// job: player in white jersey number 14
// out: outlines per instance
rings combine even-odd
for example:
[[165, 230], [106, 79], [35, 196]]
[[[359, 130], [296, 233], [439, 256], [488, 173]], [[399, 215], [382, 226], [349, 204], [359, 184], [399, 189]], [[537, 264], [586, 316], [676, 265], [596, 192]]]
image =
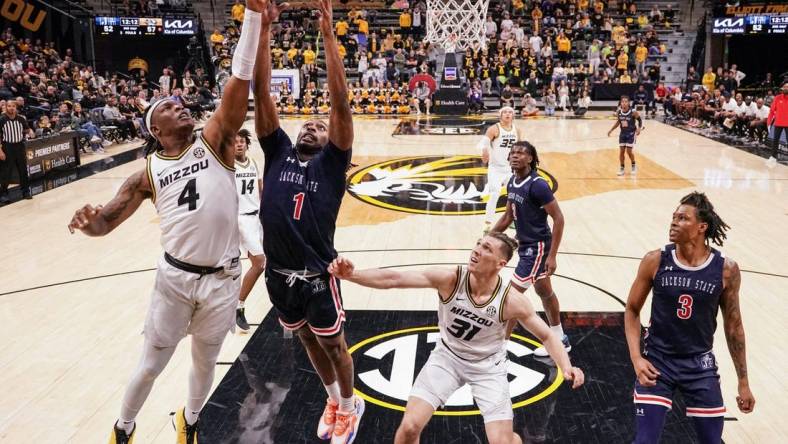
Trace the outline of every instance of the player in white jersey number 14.
[[446, 402], [450, 396], [466, 382], [471, 386], [474, 399], [482, 412], [488, 441], [492, 443], [522, 443], [521, 438], [513, 432], [511, 400], [509, 396], [506, 343], [508, 338], [507, 324], [511, 320], [516, 320], [543, 342], [549, 354], [561, 369], [565, 378], [576, 388], [584, 383], [584, 374], [579, 368], [573, 367], [561, 341], [538, 315], [523, 293], [510, 285], [503, 288], [499, 273], [512, 257], [516, 247], [516, 241], [501, 233], [491, 233], [481, 238], [473, 249], [467, 265], [453, 268], [433, 268], [416, 271], [401, 272], [389, 269], [356, 270], [350, 261], [342, 257], [335, 259], [328, 270], [337, 277], [364, 286], [381, 289], [400, 288], [431, 288], [437, 290], [440, 301], [438, 313], [440, 340], [416, 379], [408, 400], [405, 413], [394, 440], [395, 444], [416, 443], [435, 410]]
[[255, 160], [246, 156], [251, 142], [251, 134], [247, 129], [241, 129], [235, 139], [235, 170], [236, 186], [239, 202], [238, 220], [241, 250], [246, 252], [251, 264], [242, 281], [238, 305], [236, 312], [236, 325], [244, 332], [248, 331], [250, 327], [245, 315], [245, 302], [255, 284], [264, 271], [265, 265], [265, 256], [263, 250], [263, 233], [259, 215], [260, 202], [262, 191], [262, 172]]
[[182, 338], [191, 333], [192, 368], [188, 378], [188, 393], [185, 405], [174, 416], [178, 444], [196, 444], [201, 407], [211, 390], [217, 357], [226, 334], [233, 327], [239, 287], [238, 206], [233, 165], [235, 137], [246, 116], [249, 90], [261, 31], [261, 11], [271, 9], [269, 0], [247, 0], [243, 27], [233, 56], [231, 77], [225, 87], [221, 103], [198, 136], [194, 134], [195, 121], [181, 103], [168, 98], [152, 103], [145, 112], [144, 121], [150, 135], [147, 146], [147, 166], [129, 177], [112, 200], [103, 206], [86, 205], [75, 212], [68, 227], [70, 231], [79, 230], [90, 236], [104, 236], [111, 232], [136, 211], [144, 200], [151, 199], [160, 217], [161, 241], [164, 253], [160, 258], [144, 330], [143, 354], [126, 389], [118, 418], [109, 437], [109, 444], [132, 444], [136, 433], [136, 418], [153, 386], [155, 380], [164, 369]]

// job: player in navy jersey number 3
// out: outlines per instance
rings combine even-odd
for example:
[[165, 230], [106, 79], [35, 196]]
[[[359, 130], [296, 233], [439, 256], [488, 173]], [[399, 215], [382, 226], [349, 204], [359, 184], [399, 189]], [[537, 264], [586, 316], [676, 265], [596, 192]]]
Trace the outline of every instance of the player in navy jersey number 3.
[[[659, 443], [667, 412], [672, 408], [673, 391], [680, 390], [686, 403], [686, 415], [693, 418], [699, 441], [703, 443], [720, 443], [725, 412], [715, 356], [712, 351], [717, 312], [721, 307], [726, 338], [738, 378], [738, 409], [744, 413], [752, 412], [755, 402], [749, 387], [745, 351], [745, 337], [739, 306], [740, 270], [735, 262], [708, 244], [709, 239], [721, 247], [728, 227], [716, 213], [704, 193], [693, 192], [683, 198], [673, 214], [669, 235], [671, 243], [659, 250], [651, 251], [643, 258], [628, 298], [625, 314], [625, 326], [630, 355], [637, 377], [635, 384], [634, 397], [637, 433], [634, 443]], [[653, 293], [650, 325], [646, 331], [643, 354], [640, 348], [640, 311], [651, 289]]]
[[[353, 138], [353, 124], [350, 106], [346, 100], [332, 100], [328, 125], [323, 120], [309, 120], [301, 128], [294, 144], [280, 127], [276, 109], [270, 94], [271, 69], [270, 26], [280, 11], [278, 7], [270, 16], [265, 13], [254, 82], [256, 131], [265, 156], [261, 218], [265, 235], [263, 245], [267, 261], [265, 278], [269, 296], [284, 328], [296, 331], [328, 393], [327, 403], [317, 428], [317, 435], [322, 439], [331, 439], [333, 443], [351, 443], [355, 437], [364, 408], [363, 400], [353, 395], [353, 364], [343, 333], [344, 313], [338, 280], [327, 273], [327, 267], [337, 255], [333, 245], [336, 220], [345, 190], [345, 173], [350, 163]], [[324, 43], [330, 98], [343, 98], [347, 96], [344, 68], [333, 32], [331, 0], [318, 0], [316, 7], [320, 15], [319, 24]]]

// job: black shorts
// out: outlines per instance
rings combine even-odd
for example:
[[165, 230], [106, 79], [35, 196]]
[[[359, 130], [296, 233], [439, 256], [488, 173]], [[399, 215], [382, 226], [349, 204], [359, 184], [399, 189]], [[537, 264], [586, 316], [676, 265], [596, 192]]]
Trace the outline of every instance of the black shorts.
[[342, 303], [340, 287], [340, 281], [328, 273], [319, 275], [306, 279], [292, 278], [288, 284], [288, 275], [266, 268], [265, 273], [265, 279], [270, 301], [277, 310], [280, 323], [287, 330], [298, 330], [306, 324], [315, 335], [328, 337], [335, 336], [342, 332], [345, 315]]

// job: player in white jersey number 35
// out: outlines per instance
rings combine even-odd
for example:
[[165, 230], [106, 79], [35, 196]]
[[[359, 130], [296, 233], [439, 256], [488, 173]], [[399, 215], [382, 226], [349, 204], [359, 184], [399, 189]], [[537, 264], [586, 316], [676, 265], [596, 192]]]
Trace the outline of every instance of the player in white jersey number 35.
[[437, 290], [440, 302], [438, 313], [440, 340], [416, 379], [408, 400], [405, 413], [394, 440], [395, 444], [418, 442], [421, 433], [436, 409], [443, 405], [454, 392], [466, 383], [470, 385], [474, 398], [482, 413], [488, 440], [495, 443], [522, 443], [520, 437], [513, 432], [513, 414], [509, 390], [506, 343], [508, 338], [507, 323], [515, 319], [542, 341], [549, 354], [576, 388], [584, 383], [584, 374], [579, 368], [573, 367], [561, 341], [538, 315], [523, 294], [510, 284], [504, 287], [499, 273], [512, 257], [516, 247], [516, 241], [501, 233], [491, 233], [478, 240], [467, 265], [453, 268], [434, 268], [409, 272], [401, 272], [389, 269], [356, 270], [349, 260], [339, 256], [329, 267], [329, 271], [337, 277], [364, 286], [383, 289], [396, 288], [432, 288]]
[[160, 218], [161, 240], [164, 253], [159, 259], [156, 277], [144, 329], [144, 341], [142, 357], [125, 392], [120, 413], [109, 439], [109, 444], [132, 444], [136, 430], [135, 419], [152, 388], [154, 381], [166, 366], [180, 340], [188, 334], [192, 335], [191, 347], [192, 363], [185, 406], [178, 411], [175, 418], [178, 444], [196, 444], [199, 413], [212, 385], [216, 360], [226, 334], [235, 323], [235, 311], [240, 284], [238, 206], [233, 164], [235, 137], [246, 116], [249, 90], [261, 27], [261, 11], [272, 8], [268, 0], [247, 0], [242, 32], [234, 52], [231, 78], [226, 84], [221, 104], [198, 136], [194, 134], [195, 122], [182, 104], [171, 99], [165, 99], [152, 103], [145, 112], [144, 121], [150, 135], [147, 147], [147, 167], [129, 177], [112, 200], [104, 206], [87, 205], [77, 210], [69, 225], [71, 231], [78, 229], [90, 236], [102, 236], [108, 234], [134, 213], [145, 199], [152, 199]]

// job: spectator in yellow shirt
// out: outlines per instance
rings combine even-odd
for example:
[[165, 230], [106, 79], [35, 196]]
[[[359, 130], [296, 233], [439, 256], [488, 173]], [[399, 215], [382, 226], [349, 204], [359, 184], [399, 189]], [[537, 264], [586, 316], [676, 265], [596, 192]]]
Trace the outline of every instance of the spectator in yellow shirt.
[[286, 53], [288, 64], [289, 66], [293, 66], [293, 61], [294, 63], [295, 58], [298, 54], [299, 50], [295, 47], [295, 43], [291, 42], [289, 48]]
[[409, 35], [412, 24], [412, 17], [408, 10], [403, 10], [399, 17], [399, 22], [400, 30], [401, 34], [405, 36]]
[[214, 32], [210, 35], [210, 39], [211, 43], [215, 46], [221, 45], [224, 41], [224, 37], [219, 30], [219, 28], [214, 28]]
[[369, 33], [369, 25], [367, 21], [363, 18], [358, 18], [355, 22], [358, 28], [359, 33], [366, 35], [370, 34]]
[[531, 14], [533, 22], [532, 21], [533, 30], [533, 34], [539, 35], [543, 13], [539, 7], [540, 6], [535, 6]]
[[624, 83], [628, 84], [632, 83], [632, 81], [631, 77], [628, 72], [629, 71], [624, 71], [620, 77], [619, 79], [619, 83], [625, 84]]
[[565, 61], [565, 62], [569, 60], [569, 55], [571, 48], [571, 40], [566, 36], [562, 30], [556, 38], [557, 50], [559, 59]]
[[638, 17], [637, 20], [638, 25], [641, 29], [647, 27], [649, 23], [649, 21], [648, 16], [644, 13], [646, 12], [641, 12]]
[[349, 24], [342, 17], [335, 23], [335, 29], [337, 37], [342, 41], [345, 41], [349, 27]]
[[616, 43], [617, 47], [621, 41], [626, 38], [626, 29], [620, 22], [616, 22], [616, 25], [612, 29], [612, 38]]
[[316, 55], [314, 51], [312, 50], [311, 46], [308, 42], [307, 47], [303, 52], [304, 62], [304, 63], [308, 65], [310, 65], [314, 64], [316, 59]]
[[639, 76], [643, 77], [645, 70], [645, 65], [647, 57], [648, 51], [644, 44], [641, 40], [635, 50], [635, 55], [636, 69]]
[[245, 7], [239, 0], [235, 0], [235, 2], [231, 9], [231, 16], [237, 27], [240, 27], [244, 19]]
[[618, 70], [620, 74], [622, 74], [627, 71], [627, 67], [629, 59], [629, 57], [626, 52], [622, 50], [619, 54], [617, 58], [617, 70]]
[[521, 16], [524, 14], [525, 6], [523, 0], [512, 0], [513, 15], [516, 16]]
[[715, 88], [716, 79], [716, 75], [710, 66], [706, 71], [702, 78], [702, 85], [707, 91], [712, 92]]

